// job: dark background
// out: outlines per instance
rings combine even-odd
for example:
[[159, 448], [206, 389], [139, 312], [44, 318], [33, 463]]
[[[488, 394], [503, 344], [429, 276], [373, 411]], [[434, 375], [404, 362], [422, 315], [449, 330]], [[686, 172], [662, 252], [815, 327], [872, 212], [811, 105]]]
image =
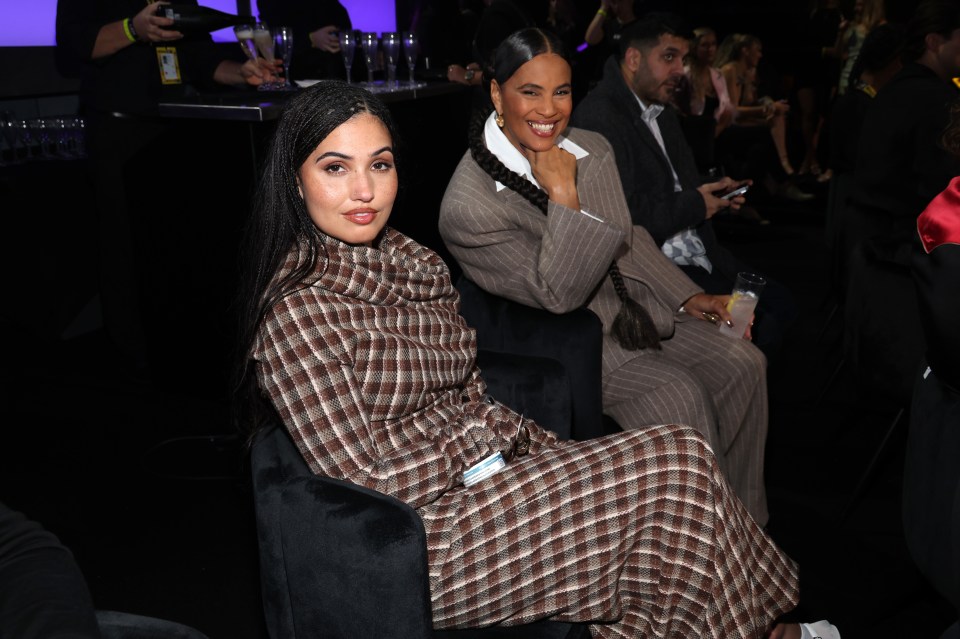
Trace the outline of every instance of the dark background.
[[[111, 347], [97, 321], [94, 210], [83, 161], [50, 161], [0, 168], [0, 255], [3, 277], [2, 334], [6, 337], [0, 379], [0, 500], [48, 526], [73, 552], [88, 581], [97, 607], [160, 617], [192, 625], [214, 639], [264, 638], [251, 496], [243, 443], [229, 419], [226, 355], [231, 345], [231, 279], [236, 261], [235, 242], [253, 186], [256, 160], [250, 151], [269, 136], [270, 124], [183, 122], [176, 135], [144, 157], [137, 190], [142, 217], [152, 239], [143, 252], [150, 277], [160, 278], [151, 301], [153, 367], [138, 371]], [[900, 405], [862, 385], [848, 370], [827, 384], [841, 357], [839, 320], [831, 319], [830, 256], [823, 239], [827, 189], [821, 186], [814, 201], [805, 204], [767, 203], [760, 211], [772, 224], [758, 227], [733, 218], [716, 218], [719, 237], [742, 259], [791, 288], [802, 315], [788, 334], [783, 355], [770, 369], [771, 426], [766, 460], [773, 536], [801, 565], [801, 620], [828, 618], [839, 626], [844, 638], [935, 637], [952, 620], [950, 610], [915, 570], [903, 542], [899, 500], [905, 420], [898, 425], [863, 490], [853, 501], [856, 487]], [[395, 226], [441, 252], [435, 225], [440, 196], [466, 143], [469, 93], [456, 92], [428, 100], [391, 105], [407, 148], [404, 199], [392, 220]], [[711, 2], [663, 2], [723, 34], [750, 31], [762, 38], [767, 61], [788, 91], [800, 44], [807, 2], [771, 1]], [[62, 114], [76, 108], [76, 83], [56, 73], [51, 47], [0, 48], [0, 108]], [[397, 0], [398, 29], [419, 13], [416, 0]], [[903, 21], [915, 2], [888, 0], [888, 18]], [[596, 4], [585, 2], [588, 20]]]

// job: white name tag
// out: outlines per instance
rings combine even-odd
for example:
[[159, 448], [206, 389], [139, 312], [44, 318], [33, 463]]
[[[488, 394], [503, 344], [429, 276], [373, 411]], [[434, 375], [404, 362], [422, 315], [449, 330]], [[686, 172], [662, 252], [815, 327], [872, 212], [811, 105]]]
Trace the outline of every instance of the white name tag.
[[501, 453], [497, 451], [481, 461], [469, 469], [464, 474], [463, 483], [465, 487], [469, 487], [476, 483], [493, 475], [506, 466], [506, 464]]

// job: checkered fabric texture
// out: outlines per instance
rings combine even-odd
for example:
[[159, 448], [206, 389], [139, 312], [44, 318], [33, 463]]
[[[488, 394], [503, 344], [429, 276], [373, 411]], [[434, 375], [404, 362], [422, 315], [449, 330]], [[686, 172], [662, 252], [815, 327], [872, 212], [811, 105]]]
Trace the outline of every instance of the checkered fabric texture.
[[[558, 441], [556, 435], [526, 419], [531, 441], [530, 455], [515, 460], [496, 475], [465, 490], [461, 483], [463, 470], [510, 443], [521, 417], [502, 405], [484, 400], [485, 387], [475, 364], [475, 335], [458, 314], [458, 296], [440, 257], [388, 228], [378, 247], [350, 246], [329, 238], [315, 273], [274, 305], [263, 322], [253, 351], [261, 384], [314, 472], [350, 481], [395, 496], [416, 508], [426, 527], [434, 622], [440, 628], [522, 623], [544, 618], [591, 622], [594, 637], [760, 637], [775, 617], [796, 605], [796, 569], [749, 516], [726, 483], [703, 437], [688, 427], [665, 425], [583, 442]], [[301, 257], [294, 249], [281, 272], [287, 272]]]

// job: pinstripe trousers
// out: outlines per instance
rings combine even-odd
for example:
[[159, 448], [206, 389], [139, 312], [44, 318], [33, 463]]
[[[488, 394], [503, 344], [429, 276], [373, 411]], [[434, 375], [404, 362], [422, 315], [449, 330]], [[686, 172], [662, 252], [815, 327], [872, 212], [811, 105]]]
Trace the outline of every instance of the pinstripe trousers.
[[548, 617], [556, 620], [589, 622], [595, 638], [760, 638], [778, 616], [795, 607], [798, 595], [796, 565], [775, 546], [733, 495], [703, 438], [691, 428], [667, 425], [579, 442], [566, 441], [514, 462], [498, 474], [472, 487], [446, 508], [422, 510], [427, 528], [434, 624], [442, 628], [524, 623]]
[[762, 352], [747, 342], [720, 335], [716, 326], [702, 320], [676, 322], [674, 336], [661, 342], [662, 351], [638, 351], [611, 370], [603, 370], [603, 410], [627, 431], [665, 422], [690, 425], [704, 435], [716, 455], [719, 464], [734, 491], [759, 525], [765, 525], [769, 519], [764, 479], [764, 458], [768, 420], [765, 362]]

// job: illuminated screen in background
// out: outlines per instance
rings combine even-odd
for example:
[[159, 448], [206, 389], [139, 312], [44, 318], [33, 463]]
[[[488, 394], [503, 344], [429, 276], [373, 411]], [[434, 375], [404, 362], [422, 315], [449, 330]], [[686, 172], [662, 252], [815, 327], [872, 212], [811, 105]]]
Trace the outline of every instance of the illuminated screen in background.
[[[56, 0], [0, 0], [0, 13], [5, 19], [5, 25], [0, 34], [0, 46], [55, 46], [55, 34]], [[397, 30], [395, 4], [394, 0], [341, 0], [341, 4], [348, 10], [355, 29], [378, 32]], [[230, 13], [236, 13], [236, 0], [199, 0], [198, 4]], [[212, 33], [214, 39], [221, 42], [236, 41], [231, 28]], [[256, 0], [250, 0], [253, 14], [257, 13]], [[295, 2], [299, 2], [307, 0], [289, 0]]]

